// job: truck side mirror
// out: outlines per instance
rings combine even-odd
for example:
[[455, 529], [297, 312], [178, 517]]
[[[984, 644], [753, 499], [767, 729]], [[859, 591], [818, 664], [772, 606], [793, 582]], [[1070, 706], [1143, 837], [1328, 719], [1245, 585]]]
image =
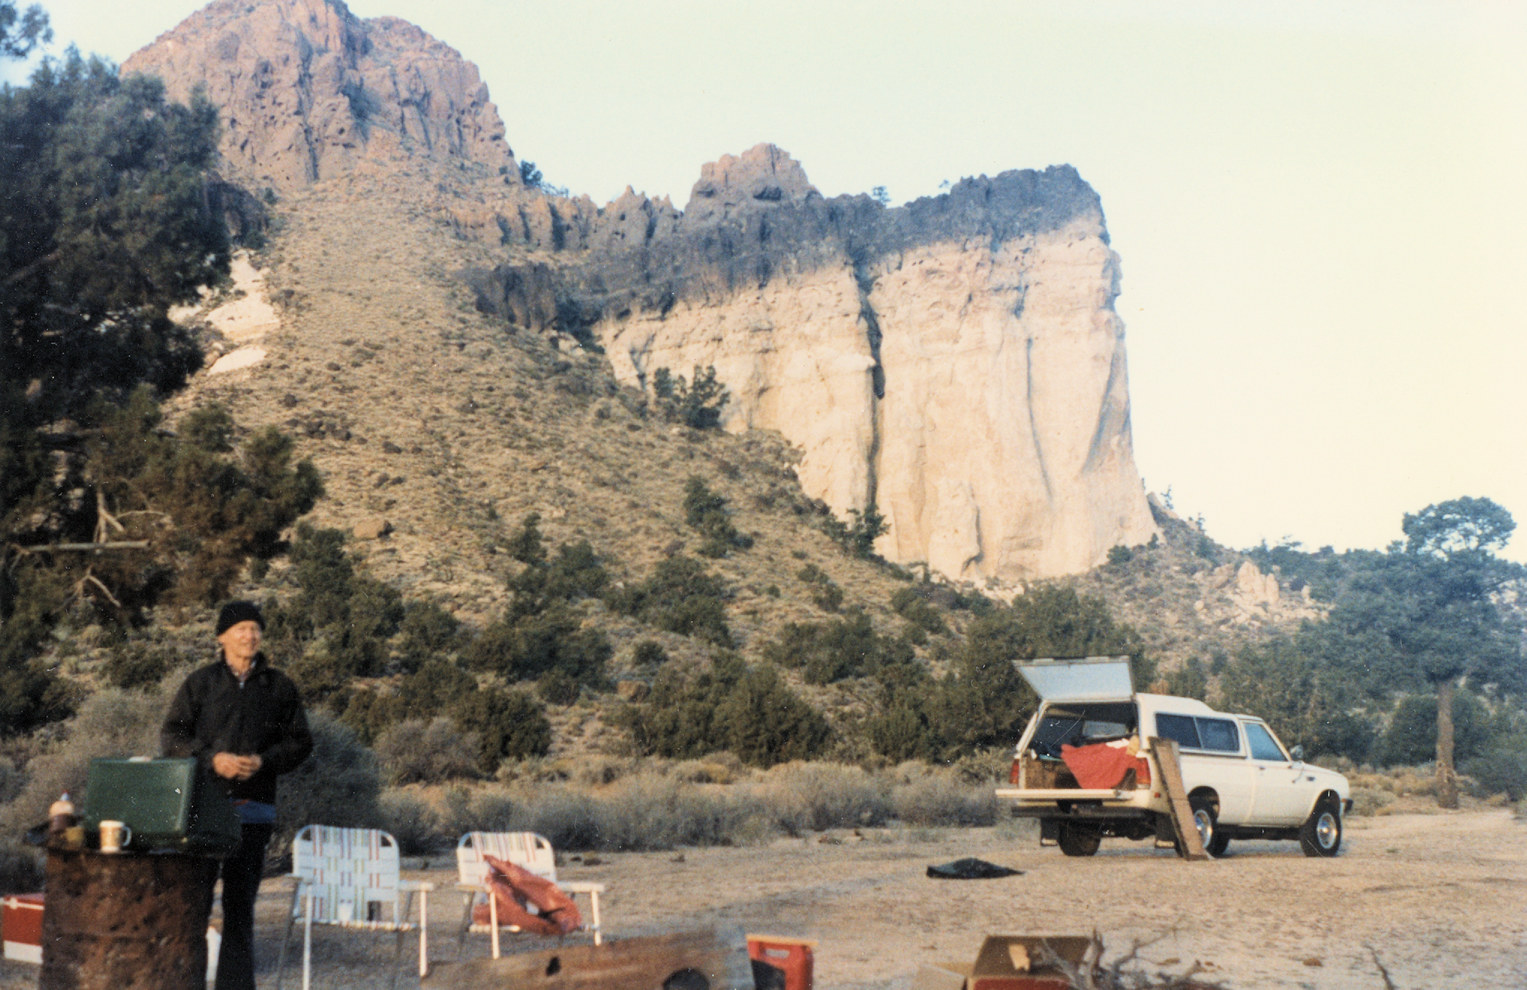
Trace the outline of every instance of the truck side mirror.
[[1304, 758], [1304, 750], [1302, 745], [1295, 745], [1291, 751], [1291, 755], [1294, 762], [1303, 762]]

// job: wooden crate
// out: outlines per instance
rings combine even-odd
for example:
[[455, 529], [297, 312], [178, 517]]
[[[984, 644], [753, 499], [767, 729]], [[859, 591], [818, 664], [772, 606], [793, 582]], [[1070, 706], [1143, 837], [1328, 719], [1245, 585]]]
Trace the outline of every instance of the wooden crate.
[[1075, 788], [1079, 786], [1075, 777], [1063, 762], [1056, 760], [1042, 759], [1025, 753], [1022, 759], [1022, 767], [1024, 786], [1028, 789], [1046, 789]]

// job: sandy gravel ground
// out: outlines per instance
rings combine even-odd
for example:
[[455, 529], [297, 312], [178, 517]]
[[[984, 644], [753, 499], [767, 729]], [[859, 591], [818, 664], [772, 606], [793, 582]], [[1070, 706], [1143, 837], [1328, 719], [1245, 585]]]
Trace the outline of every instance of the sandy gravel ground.
[[[1190, 864], [1146, 844], [1109, 840], [1094, 859], [1069, 859], [1011, 827], [970, 830], [868, 830], [861, 835], [834, 833], [740, 849], [688, 849], [671, 853], [597, 855], [597, 862], [567, 862], [562, 877], [605, 881], [605, 930], [613, 937], [675, 931], [715, 923], [740, 925], [744, 930], [816, 939], [816, 987], [820, 990], [905, 990], [918, 963], [972, 958], [985, 932], [1102, 933], [1111, 958], [1137, 941], [1155, 940], [1140, 953], [1152, 970], [1178, 974], [1198, 960], [1208, 975], [1232, 988], [1384, 988], [1374, 952], [1397, 988], [1527, 988], [1527, 825], [1502, 810], [1352, 819], [1341, 856], [1334, 860], [1306, 859], [1293, 843], [1233, 842], [1227, 858]], [[319, 937], [318, 986], [386, 987], [394, 948], [392, 936], [325, 932]], [[409, 875], [440, 885], [430, 905], [432, 958], [455, 959], [459, 904], [444, 857]], [[260, 988], [274, 987], [276, 949], [290, 881], [272, 878], [263, 887]], [[1025, 871], [1022, 876], [982, 881], [937, 881], [925, 877], [926, 866], [972, 856]], [[5, 990], [35, 985], [35, 968], [3, 962], [0, 985]], [[419, 985], [405, 967], [417, 944], [406, 943], [400, 988]], [[468, 936], [467, 956], [486, 955], [486, 936]]]

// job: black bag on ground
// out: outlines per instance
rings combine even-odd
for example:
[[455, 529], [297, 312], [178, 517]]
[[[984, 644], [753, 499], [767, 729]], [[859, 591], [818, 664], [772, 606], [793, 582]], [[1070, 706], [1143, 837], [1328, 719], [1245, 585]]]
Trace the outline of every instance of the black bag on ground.
[[971, 857], [967, 857], [949, 863], [928, 867], [926, 873], [928, 877], [938, 879], [986, 879], [1022, 875], [1022, 871], [1004, 867]]

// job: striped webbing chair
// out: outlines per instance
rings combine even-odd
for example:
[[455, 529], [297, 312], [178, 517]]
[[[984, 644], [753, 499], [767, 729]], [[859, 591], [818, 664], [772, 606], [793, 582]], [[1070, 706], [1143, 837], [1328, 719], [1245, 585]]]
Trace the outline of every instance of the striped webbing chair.
[[[591, 901], [591, 912], [585, 928], [592, 934], [594, 945], [602, 944], [600, 905], [599, 896], [607, 889], [603, 883], [580, 881], [565, 882], [557, 880], [554, 849], [546, 838], [534, 832], [469, 832], [460, 837], [457, 848], [458, 878], [457, 889], [464, 895], [463, 918], [458, 938], [458, 956], [462, 950], [467, 932], [487, 932], [491, 937], [492, 958], [500, 958], [499, 927], [495, 900], [487, 894], [486, 880], [489, 868], [482, 857], [488, 855], [511, 862], [529, 872], [553, 882], [567, 894], [587, 894]], [[490, 924], [480, 925], [472, 923], [473, 904], [484, 900], [490, 905]], [[504, 925], [510, 931], [520, 930], [512, 926]]]
[[[293, 843], [293, 875], [296, 880], [286, 933], [281, 946], [276, 987], [280, 988], [287, 947], [297, 919], [303, 920], [303, 989], [310, 990], [312, 925], [331, 925], [345, 930], [397, 932], [397, 951], [392, 975], [395, 986], [404, 933], [419, 930], [419, 975], [427, 974], [427, 893], [435, 887], [432, 883], [403, 881], [400, 876], [399, 850], [395, 839], [384, 831], [308, 824], [298, 832]], [[415, 893], [419, 895], [418, 923], [409, 921]]]

